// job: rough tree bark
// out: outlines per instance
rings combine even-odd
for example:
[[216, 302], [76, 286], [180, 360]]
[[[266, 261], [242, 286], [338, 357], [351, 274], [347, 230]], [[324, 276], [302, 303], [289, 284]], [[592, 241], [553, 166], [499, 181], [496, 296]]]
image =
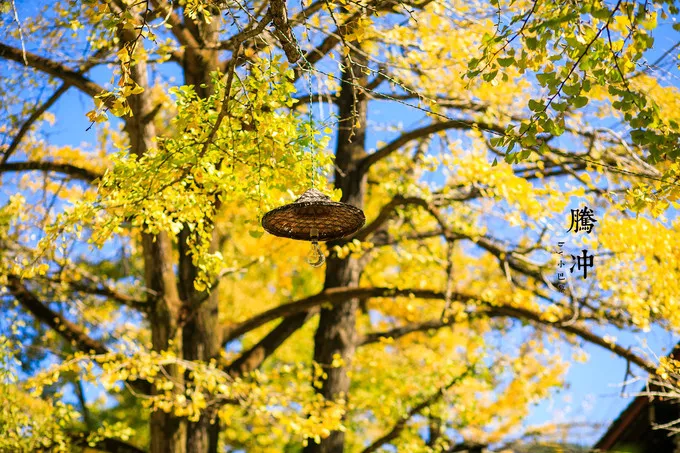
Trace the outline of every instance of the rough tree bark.
[[[153, 349], [157, 351], [173, 348], [183, 360], [207, 362], [218, 357], [221, 343], [220, 330], [218, 326], [218, 301], [216, 291], [206, 299], [196, 292], [193, 284], [197, 274], [187, 243], [190, 238], [189, 230], [185, 227], [177, 237], [179, 259], [176, 275], [173, 263], [173, 240], [168, 234], [162, 233], [156, 236], [145, 234], [143, 238], [146, 286], [152, 290], [151, 309], [149, 313]], [[196, 422], [191, 422], [157, 410], [150, 416], [150, 453], [217, 453], [219, 425], [210, 422], [213, 414], [207, 412]], [[218, 68], [217, 50], [205, 50], [206, 46], [216, 48], [219, 21], [214, 21], [211, 25], [197, 24], [185, 16], [184, 26], [192, 36], [201, 38], [191, 42], [199, 45], [185, 47], [183, 66], [186, 84], [194, 85], [198, 96], [205, 98], [212, 94], [211, 72]], [[131, 67], [131, 76], [145, 91], [129, 99], [133, 116], [126, 121], [125, 129], [129, 137], [132, 152], [140, 156], [152, 148], [156, 132], [152, 121], [145, 120], [153, 109], [149, 87], [146, 63], [142, 60]], [[168, 367], [167, 371], [173, 379], [180, 383], [187, 380], [189, 376], [183, 376], [173, 367]]]
[[[218, 358], [222, 342], [218, 322], [219, 307], [218, 292], [214, 291], [206, 298], [196, 291], [194, 283], [198, 270], [194, 264], [187, 243], [191, 234], [187, 226], [180, 233], [178, 238], [179, 256], [179, 290], [183, 305], [183, 339], [183, 358], [187, 360], [206, 362]], [[194, 86], [197, 94], [200, 98], [206, 98], [214, 93], [210, 73], [219, 69], [218, 51], [219, 28], [220, 20], [214, 20], [209, 24], [195, 22], [185, 14], [184, 21], [187, 31], [199, 39], [200, 48], [186, 47], [183, 64], [184, 79], [185, 84]], [[217, 453], [218, 447], [219, 424], [215, 414], [206, 410], [197, 422], [189, 422], [187, 427], [186, 452]], [[214, 230], [211, 251], [215, 251], [219, 241]]]
[[[145, 271], [145, 283], [150, 292], [149, 309], [149, 320], [151, 328], [153, 351], [163, 351], [172, 346], [182, 349], [182, 335], [178, 330], [177, 321], [181, 304], [177, 288], [176, 278], [172, 264], [172, 240], [165, 232], [155, 236], [144, 232], [142, 237]], [[129, 101], [133, 116], [125, 121], [125, 130], [128, 135], [132, 153], [141, 156], [152, 147], [156, 134], [153, 122], [144, 120], [153, 108], [149, 94], [148, 74], [145, 61], [141, 60], [131, 68], [131, 76], [145, 91], [138, 95], [130, 97]], [[185, 453], [186, 425], [184, 421], [170, 414], [157, 410], [150, 416], [150, 453]], [[174, 367], [168, 367], [167, 372], [174, 379], [181, 383], [182, 378]]]
[[[338, 101], [339, 128], [335, 162], [336, 166], [334, 177], [335, 188], [342, 189], [342, 201], [363, 208], [366, 185], [366, 172], [358, 163], [366, 155], [365, 144], [367, 109], [367, 100], [361, 87], [365, 86], [367, 82], [364, 69], [367, 63], [365, 57], [354, 50], [344, 60], [340, 95]], [[356, 347], [356, 314], [360, 299], [353, 298], [330, 309], [321, 309], [319, 323], [315, 336], [314, 360], [322, 366], [327, 376], [322, 382], [320, 393], [328, 400], [346, 399], [349, 391], [350, 381], [347, 371], [347, 367], [351, 361]], [[327, 262], [324, 289], [358, 286], [361, 270], [358, 261], [351, 257], [344, 259], [331, 255]], [[344, 432], [335, 431], [319, 444], [311, 443], [304, 449], [304, 453], [341, 453], [344, 448]], [[342, 367], [330, 368], [336, 354], [340, 355], [346, 364]], [[331, 247], [342, 242], [328, 243]]]

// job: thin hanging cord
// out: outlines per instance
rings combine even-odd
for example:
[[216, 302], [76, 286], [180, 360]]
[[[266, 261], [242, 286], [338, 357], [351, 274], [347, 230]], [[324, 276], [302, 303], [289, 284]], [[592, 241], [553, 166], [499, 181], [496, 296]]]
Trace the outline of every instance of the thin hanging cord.
[[[313, 103], [308, 104], [308, 127], [310, 136], [308, 143], [311, 161], [310, 170], [311, 173], [310, 178], [312, 190], [316, 188], [317, 156], [317, 152], [314, 140], [313, 115]], [[306, 260], [312, 267], [321, 267], [325, 262], [325, 255], [318, 243], [318, 238], [319, 234], [317, 228], [312, 228], [310, 232], [311, 248]], [[310, 99], [313, 95], [312, 79], [313, 65], [305, 59], [303, 51], [297, 46], [302, 59], [299, 65], [303, 69], [307, 83], [308, 92]], [[323, 121], [323, 113], [321, 103], [320, 104], [320, 121]], [[309, 31], [307, 28], [307, 40], [311, 43], [309, 36]]]
[[[309, 148], [311, 162], [310, 177], [311, 187], [314, 189], [316, 185], [316, 173], [317, 161], [316, 150], [314, 146], [313, 111], [313, 102], [308, 107], [308, 124], [310, 137], [309, 138]], [[313, 95], [312, 78], [312, 74], [315, 70], [313, 65], [305, 58], [305, 53], [300, 47], [298, 42], [293, 42], [292, 44], [296, 47], [302, 60], [298, 64], [301, 69], [305, 72], [305, 78], [307, 82], [307, 88], [310, 99]], [[309, 35], [309, 29], [306, 24], [307, 22], [305, 19], [305, 32], [302, 36], [306, 36], [307, 41], [310, 46], [312, 45], [310, 36]], [[304, 13], [305, 9], [301, 0], [301, 9]], [[320, 109], [320, 120], [322, 120], [323, 116]]]
[[[316, 150], [314, 146], [313, 111], [313, 106], [311, 103], [308, 107], [308, 125], [310, 137], [309, 138], [309, 148], [311, 163], [310, 170], [310, 174], [311, 186], [314, 190], [316, 183]], [[311, 68], [305, 68], [308, 92], [311, 97], [313, 92], [311, 75]]]

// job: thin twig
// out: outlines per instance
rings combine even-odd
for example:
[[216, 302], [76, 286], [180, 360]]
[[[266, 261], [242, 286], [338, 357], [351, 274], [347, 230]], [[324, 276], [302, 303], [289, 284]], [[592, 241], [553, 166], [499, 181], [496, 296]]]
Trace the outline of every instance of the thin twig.
[[14, 20], [17, 24], [18, 29], [20, 37], [21, 46], [25, 65], [27, 66], [29, 65], [26, 53], [24, 38], [21, 23], [19, 19], [18, 12], [16, 7], [15, 0], [11, 0], [11, 5], [13, 10], [14, 16]]

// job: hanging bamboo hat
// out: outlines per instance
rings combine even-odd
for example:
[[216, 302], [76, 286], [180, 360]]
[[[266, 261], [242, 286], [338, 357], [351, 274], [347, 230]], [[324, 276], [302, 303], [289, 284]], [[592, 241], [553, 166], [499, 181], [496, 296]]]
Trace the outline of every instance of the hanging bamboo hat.
[[352, 234], [360, 229], [365, 224], [365, 217], [362, 210], [346, 203], [334, 202], [327, 196], [313, 188], [308, 190], [294, 202], [280, 207], [266, 213], [262, 219], [262, 226], [268, 232], [276, 236], [300, 240], [315, 241], [327, 241], [341, 238]]

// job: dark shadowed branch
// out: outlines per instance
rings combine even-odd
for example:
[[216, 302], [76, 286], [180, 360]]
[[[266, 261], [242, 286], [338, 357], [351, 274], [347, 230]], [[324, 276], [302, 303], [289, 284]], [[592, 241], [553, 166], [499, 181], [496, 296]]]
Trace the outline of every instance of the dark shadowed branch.
[[242, 353], [240, 357], [230, 364], [225, 370], [229, 374], [242, 376], [258, 368], [264, 361], [268, 357], [287, 339], [300, 328], [301, 328], [310, 317], [310, 312], [302, 312], [283, 319], [280, 324], [255, 345], [248, 350]]
[[101, 439], [95, 442], [94, 445], [90, 446], [87, 441], [88, 433], [75, 433], [71, 435], [71, 441], [73, 446], [80, 447], [88, 447], [100, 451], [110, 453], [146, 453], [145, 451], [126, 442], [118, 439], [108, 438]]
[[451, 120], [438, 122], [404, 133], [399, 137], [364, 158], [359, 165], [368, 168], [375, 163], [387, 157], [412, 140], [416, 140], [438, 132], [457, 129], [477, 129], [499, 135], [504, 135], [505, 129], [497, 125], [469, 120], [462, 120]]
[[[225, 342], [231, 341], [248, 332], [269, 322], [282, 317], [288, 318], [301, 313], [314, 313], [324, 303], [337, 304], [344, 303], [353, 298], [397, 297], [412, 296], [416, 298], [445, 300], [445, 293], [437, 291], [418, 289], [402, 289], [377, 287], [351, 288], [342, 287], [326, 290], [313, 296], [273, 308], [237, 325], [226, 327], [224, 334]], [[536, 325], [546, 326], [578, 337], [588, 342], [602, 347], [637, 365], [646, 371], [652, 373], [657, 369], [651, 362], [637, 355], [627, 348], [607, 340], [591, 331], [584, 324], [551, 322], [543, 318], [542, 313], [500, 302], [486, 303], [474, 294], [452, 293], [452, 300], [456, 300], [464, 303], [473, 301], [481, 307], [473, 315], [492, 317], [505, 317], [528, 321]], [[437, 325], [430, 324], [431, 328], [437, 328]], [[415, 328], [425, 328], [419, 325]], [[440, 327], [446, 325], [442, 323]]]
[[[31, 67], [63, 81], [77, 88], [87, 95], [93, 97], [105, 91], [103, 87], [83, 75], [79, 72], [47, 58], [39, 56], [30, 52], [26, 52], [25, 55], [27, 64]], [[11, 60], [21, 64], [25, 64], [23, 50], [0, 43], [0, 58]], [[106, 103], [106, 99], [101, 99]]]
[[33, 171], [55, 172], [64, 174], [77, 179], [90, 183], [99, 178], [101, 175], [90, 170], [67, 163], [60, 163], [48, 161], [27, 161], [23, 162], [11, 162], [0, 165], [0, 173], [14, 172]]
[[60, 335], [67, 341], [73, 343], [78, 349], [87, 353], [93, 352], [102, 355], [109, 352], [103, 343], [88, 336], [85, 332], [83, 328], [73, 323], [60, 314], [52, 310], [38, 299], [21, 281], [17, 276], [8, 276], [8, 287], [11, 293], [14, 297], [22, 306], [33, 314], [39, 321], [48, 326]]
[[4, 152], [2, 158], [0, 158], [0, 166], [4, 166], [7, 161], [16, 150], [21, 142], [32, 126], [48, 109], [52, 107], [61, 96], [68, 91], [70, 84], [67, 83], [63, 83], [45, 102], [36, 108], [24, 122], [17, 133], [13, 138], [8, 148]]

